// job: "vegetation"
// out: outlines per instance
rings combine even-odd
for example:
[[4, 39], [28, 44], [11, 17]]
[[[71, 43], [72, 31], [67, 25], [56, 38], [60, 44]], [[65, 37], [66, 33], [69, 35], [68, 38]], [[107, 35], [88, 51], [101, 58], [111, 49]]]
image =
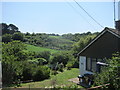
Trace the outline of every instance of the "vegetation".
[[36, 81], [46, 79], [50, 77], [50, 72], [49, 67], [45, 66], [39, 66], [35, 63], [29, 63], [28, 59], [29, 57], [29, 52], [25, 52], [24, 50], [25, 48], [25, 44], [21, 43], [23, 42], [17, 41], [13, 41], [6, 44], [4, 43], [3, 42], [2, 58], [3, 75], [3, 85], [10, 85], [14, 83], [14, 84], [19, 85], [21, 80], [23, 81], [28, 80], [32, 80]]
[[[73, 68], [78, 68], [78, 61], [77, 56], [76, 56], [79, 51], [84, 48], [86, 44], [90, 42], [98, 33], [93, 33], [89, 32], [80, 34], [79, 33], [75, 34], [66, 34], [60, 35], [56, 34], [36, 33], [34, 33], [30, 34], [29, 32], [25, 33], [22, 33], [20, 32], [18, 27], [12, 24], [7, 25], [6, 23], [1, 23], [0, 26], [2, 26], [2, 44], [3, 46], [2, 51], [2, 55], [3, 79], [3, 85], [5, 86], [9, 86], [13, 84], [18, 86], [22, 85], [19, 83], [27, 81], [40, 81], [45, 80], [46, 84], [45, 85], [48, 83], [45, 79], [52, 78], [50, 79], [55, 79], [56, 76], [58, 79], [59, 84], [57, 85], [62, 85], [63, 82], [65, 85], [69, 82], [65, 81], [71, 78], [75, 77], [79, 74], [73, 73], [73, 74], [70, 72], [75, 70], [77, 69], [71, 69]], [[67, 71], [63, 72], [66, 68], [72, 71]], [[64, 74], [63, 76], [62, 78], [62, 74]], [[57, 80], [53, 81], [53, 83]], [[52, 74], [51, 76], [49, 75]], [[69, 74], [71, 75], [66, 75]]]
[[58, 51], [58, 50], [46, 48], [45, 47], [41, 47], [32, 45], [26, 44], [27, 45], [26, 49], [29, 51], [35, 52], [39, 52], [48, 51], [52, 53], [57, 53]]
[[[37, 82], [25, 83], [21, 84], [21, 87], [24, 88], [29, 88], [27, 87], [34, 88], [46, 88], [44, 87], [49, 88], [53, 86], [57, 86], [55, 87], [59, 86], [63, 87], [68, 86], [76, 85], [76, 84], [69, 81], [68, 82], [69, 79], [77, 77], [79, 73], [79, 69], [75, 68], [70, 69], [72, 70], [67, 70], [63, 72], [56, 75], [51, 75], [51, 78], [43, 81]], [[80, 86], [79, 88], [81, 88]]]
[[[106, 88], [114, 90], [118, 90], [120, 87], [120, 71], [119, 73], [120, 69], [120, 55], [118, 52], [116, 55], [115, 53], [113, 57], [112, 58], [112, 59], [107, 60], [108, 66], [103, 68], [102, 72], [99, 74], [94, 75], [96, 76], [94, 81], [94, 85], [103, 85], [105, 89]], [[107, 86], [105, 86], [105, 84], [110, 84]]]

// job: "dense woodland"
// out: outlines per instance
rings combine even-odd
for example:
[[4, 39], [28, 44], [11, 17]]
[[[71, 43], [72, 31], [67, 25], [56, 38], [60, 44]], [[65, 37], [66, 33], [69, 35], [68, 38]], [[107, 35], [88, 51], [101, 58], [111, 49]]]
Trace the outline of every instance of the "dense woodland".
[[[45, 79], [50, 78], [50, 75], [55, 75], [60, 72], [62, 72], [66, 69], [68, 70], [74, 67], [74, 68], [78, 68], [79, 66], [78, 59], [77, 55], [79, 51], [85, 47], [97, 34], [100, 34], [98, 32], [94, 33], [89, 32], [85, 33], [81, 33], [71, 34], [72, 33], [62, 35], [56, 34], [36, 33], [32, 33], [32, 34], [28, 32], [26, 33], [22, 33], [16, 25], [11, 24], [7, 25], [6, 23], [1, 23], [0, 26], [2, 29], [2, 53], [2, 57], [3, 85], [6, 86], [10, 85], [9, 86], [13, 84], [19, 86], [21, 82], [30, 81], [40, 81]], [[42, 50], [42, 49], [38, 51], [38, 50], [35, 51], [29, 50], [33, 48], [32, 47], [37, 47], [49, 49], [50, 50]], [[28, 48], [29, 44], [30, 46], [31, 44], [31, 48]], [[54, 50], [56, 52], [51, 52]]]

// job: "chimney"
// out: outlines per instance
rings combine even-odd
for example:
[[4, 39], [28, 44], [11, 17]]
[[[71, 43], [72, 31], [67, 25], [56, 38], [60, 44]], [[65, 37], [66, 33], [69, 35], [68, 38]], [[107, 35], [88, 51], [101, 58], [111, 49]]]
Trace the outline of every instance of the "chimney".
[[120, 30], [120, 20], [119, 20], [117, 21], [116, 22], [116, 29]]
[[118, 21], [114, 22], [116, 23], [115, 28], [119, 30], [120, 30], [120, 0], [118, 3]]

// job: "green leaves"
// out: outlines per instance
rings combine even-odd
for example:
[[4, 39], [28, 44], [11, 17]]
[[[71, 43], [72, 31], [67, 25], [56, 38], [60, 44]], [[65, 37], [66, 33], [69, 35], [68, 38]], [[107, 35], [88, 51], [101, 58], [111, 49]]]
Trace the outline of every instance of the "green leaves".
[[109, 59], [107, 60], [108, 66], [103, 68], [101, 73], [100, 74], [96, 74], [95, 77], [94, 83], [95, 81], [95, 83], [93, 84], [98, 85], [110, 84], [108, 88], [113, 89], [119, 89], [120, 87], [120, 71], [119, 73], [120, 69], [120, 54], [118, 53], [116, 54], [114, 54], [112, 58], [113, 59]]

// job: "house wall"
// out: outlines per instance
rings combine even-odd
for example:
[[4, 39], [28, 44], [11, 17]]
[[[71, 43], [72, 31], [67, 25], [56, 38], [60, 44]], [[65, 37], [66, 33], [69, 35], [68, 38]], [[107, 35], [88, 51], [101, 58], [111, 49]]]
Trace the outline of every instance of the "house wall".
[[79, 59], [79, 63], [80, 75], [83, 75], [87, 73], [88, 74], [94, 74], [94, 73], [86, 70], [86, 56], [80, 56]]
[[80, 75], [84, 75], [85, 74], [86, 64], [86, 57], [84, 56], [80, 56], [79, 59], [79, 63]]
[[0, 63], [0, 88], [2, 88], [2, 69], [1, 60]]

